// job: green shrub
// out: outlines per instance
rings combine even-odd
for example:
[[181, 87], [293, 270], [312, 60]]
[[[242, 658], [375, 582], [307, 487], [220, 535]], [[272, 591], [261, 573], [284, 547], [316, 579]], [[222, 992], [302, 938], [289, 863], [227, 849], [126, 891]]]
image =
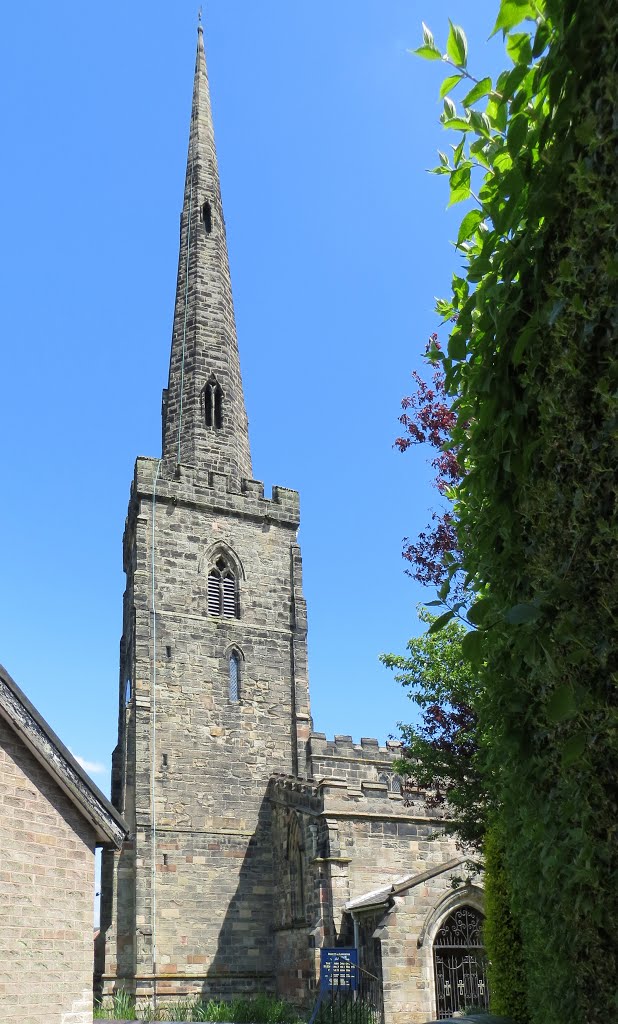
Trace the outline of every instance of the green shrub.
[[498, 824], [494, 823], [487, 832], [484, 845], [485, 879], [485, 918], [483, 934], [489, 961], [488, 974], [491, 1008], [492, 1012], [509, 1017], [517, 1024], [529, 1024], [530, 1018], [527, 1006], [525, 965], [520, 931], [511, 909], [512, 895], [504, 861], [504, 844], [502, 832]]

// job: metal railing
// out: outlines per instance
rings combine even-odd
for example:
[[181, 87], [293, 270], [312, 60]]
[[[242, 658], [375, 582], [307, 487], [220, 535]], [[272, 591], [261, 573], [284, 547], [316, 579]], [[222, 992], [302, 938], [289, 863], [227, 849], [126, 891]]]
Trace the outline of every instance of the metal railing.
[[382, 984], [378, 978], [342, 957], [335, 960], [331, 968], [329, 985], [322, 987], [312, 1014], [309, 1024], [384, 1024], [384, 1010]]

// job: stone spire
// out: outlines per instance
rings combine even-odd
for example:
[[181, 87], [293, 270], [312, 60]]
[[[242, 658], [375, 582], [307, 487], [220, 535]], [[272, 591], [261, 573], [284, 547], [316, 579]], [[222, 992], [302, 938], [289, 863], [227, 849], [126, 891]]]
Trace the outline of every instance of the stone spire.
[[168, 387], [163, 394], [163, 458], [173, 462], [228, 474], [234, 487], [239, 487], [241, 477], [252, 477], [247, 417], [244, 402], [228, 258], [202, 29], [199, 23], [187, 166], [181, 222], [178, 273]]

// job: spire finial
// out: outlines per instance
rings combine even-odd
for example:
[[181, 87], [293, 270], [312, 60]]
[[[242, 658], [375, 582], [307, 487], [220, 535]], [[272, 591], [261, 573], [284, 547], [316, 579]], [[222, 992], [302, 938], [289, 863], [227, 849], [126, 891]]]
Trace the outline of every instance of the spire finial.
[[203, 31], [202, 20], [202, 7], [201, 4], [198, 10], [198, 32], [202, 32]]

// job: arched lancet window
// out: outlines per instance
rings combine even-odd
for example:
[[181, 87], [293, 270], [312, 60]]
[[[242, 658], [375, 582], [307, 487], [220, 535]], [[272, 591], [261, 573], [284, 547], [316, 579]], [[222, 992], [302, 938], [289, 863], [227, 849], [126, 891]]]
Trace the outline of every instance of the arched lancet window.
[[206, 427], [214, 429], [221, 429], [223, 424], [223, 391], [214, 374], [212, 374], [204, 388], [202, 394], [202, 400], [204, 420]]
[[486, 972], [486, 959], [482, 935], [483, 915], [472, 906], [462, 906], [453, 911], [445, 920], [436, 935], [433, 946], [437, 1010], [438, 1019], [450, 1019], [455, 1012], [475, 1008], [489, 1008], [489, 995]]
[[229, 618], [238, 617], [238, 597], [236, 576], [224, 557], [218, 556], [214, 566], [209, 570], [207, 588], [207, 600], [208, 614], [215, 616], [221, 616]]
[[304, 894], [304, 876], [302, 835], [299, 820], [297, 814], [292, 814], [288, 827], [287, 853], [290, 887], [290, 916], [292, 923], [303, 921], [305, 917]]
[[229, 698], [231, 702], [239, 702], [241, 689], [241, 658], [237, 651], [232, 651], [229, 656]]

